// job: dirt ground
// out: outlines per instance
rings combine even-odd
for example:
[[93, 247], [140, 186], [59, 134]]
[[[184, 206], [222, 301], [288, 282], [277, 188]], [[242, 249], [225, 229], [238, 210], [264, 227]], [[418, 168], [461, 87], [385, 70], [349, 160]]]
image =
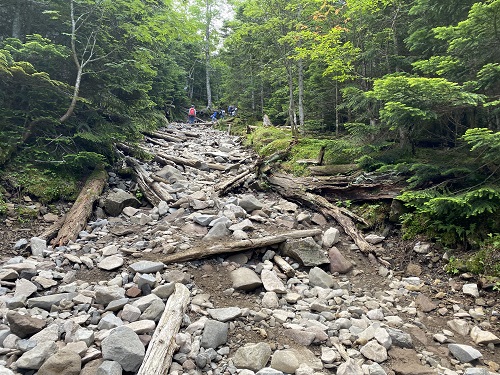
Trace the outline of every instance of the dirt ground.
[[[411, 251], [415, 243], [401, 241], [397, 236], [385, 240], [390, 244], [385, 251], [384, 258], [390, 260], [392, 271], [396, 274], [405, 276], [405, 270], [409, 263], [419, 264], [422, 269], [421, 278], [424, 282], [423, 292], [430, 297], [436, 296], [441, 291], [445, 297], [437, 301], [440, 307], [446, 307], [453, 312], [453, 304], [462, 304], [466, 311], [476, 306], [478, 301], [459, 292], [451, 292], [452, 288], [464, 283], [473, 281], [452, 277], [444, 272], [442, 262], [434, 262]], [[260, 309], [256, 301], [261, 290], [251, 293], [236, 293], [230, 296], [222, 292], [231, 287], [229, 274], [231, 267], [222, 265], [219, 258], [209, 258], [205, 260], [185, 263], [185, 269], [192, 276], [192, 280], [200, 292], [210, 294], [214, 308], [236, 306], [256, 311]], [[349, 250], [346, 235], [343, 239], [344, 246], [339, 248], [356, 264], [356, 275], [350, 274], [347, 277], [351, 285], [352, 292], [363, 296], [368, 284], [372, 293], [389, 289], [390, 279], [379, 274], [379, 266], [370, 261], [368, 257], [358, 251]], [[244, 320], [234, 325], [229, 344], [232, 351], [243, 344], [253, 342], [266, 342], [276, 349], [295, 347], [296, 343], [284, 335], [284, 328], [277, 326], [273, 327], [248, 324]], [[444, 329], [449, 329], [446, 322], [452, 318], [451, 314], [442, 317], [435, 311], [426, 314], [420, 313], [419, 317], [424, 326], [410, 331], [417, 349], [435, 352], [444, 362], [448, 356], [446, 345], [437, 345], [432, 339], [432, 334], [440, 332]], [[18, 239], [39, 235], [47, 225], [40, 222], [32, 223], [17, 223], [11, 226], [0, 224], [0, 256], [3, 261], [17, 255], [28, 255], [15, 252], [12, 248]], [[79, 279], [92, 282], [112, 279], [118, 272], [108, 272], [96, 268], [91, 270], [83, 269], [76, 274]], [[500, 293], [482, 290], [479, 302], [486, 308], [500, 310]], [[492, 351], [483, 347], [481, 350], [486, 362], [491, 360], [500, 364], [500, 350]], [[246, 252], [250, 263], [257, 263], [261, 256], [260, 250]], [[162, 255], [149, 253], [140, 258], [130, 258], [128, 262], [134, 262], [140, 259], [161, 260]], [[498, 319], [492, 321], [491, 331], [500, 337], [500, 323]], [[402, 359], [393, 359], [383, 365], [388, 369], [402, 363]], [[400, 306], [408, 306], [416, 294], [412, 294], [405, 300], [399, 301]], [[460, 338], [461, 343], [475, 344], [468, 338]], [[191, 321], [197, 320], [200, 316], [191, 312]], [[311, 349], [318, 354], [321, 350], [319, 346], [313, 346]], [[174, 269], [178, 269], [178, 265], [169, 265]], [[407, 368], [412, 363], [404, 363]]]

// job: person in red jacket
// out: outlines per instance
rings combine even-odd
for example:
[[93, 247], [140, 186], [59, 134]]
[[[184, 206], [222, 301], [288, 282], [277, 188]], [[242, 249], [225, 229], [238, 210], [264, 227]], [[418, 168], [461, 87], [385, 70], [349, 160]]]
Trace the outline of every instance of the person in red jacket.
[[196, 116], [196, 110], [194, 106], [195, 105], [192, 105], [189, 110], [188, 113], [188, 121], [190, 124], [194, 124]]

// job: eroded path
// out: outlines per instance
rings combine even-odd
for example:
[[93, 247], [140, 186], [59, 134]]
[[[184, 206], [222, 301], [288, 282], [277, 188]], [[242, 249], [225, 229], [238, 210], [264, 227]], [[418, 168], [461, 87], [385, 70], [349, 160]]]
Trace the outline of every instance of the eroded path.
[[[54, 249], [42, 239], [25, 238], [7, 246], [19, 255], [4, 255], [0, 271], [3, 326], [0, 330], [1, 374], [97, 374], [144, 373], [145, 353], [152, 344], [172, 347], [173, 357], [154, 358], [157, 363], [171, 362], [170, 374], [361, 374], [498, 374], [500, 359], [498, 294], [481, 290], [466, 280], [440, 280], [427, 275], [423, 266], [413, 263], [403, 270], [391, 269], [364, 255], [336, 223], [262, 188], [253, 175], [254, 154], [242, 146], [239, 139], [208, 127], [175, 124], [149, 137], [144, 147], [158, 155], [153, 162], [129, 161], [146, 181], [152, 182], [155, 205], [140, 204], [137, 183], [119, 173], [111, 173], [107, 190], [95, 210], [94, 217], [76, 241]], [[187, 307], [180, 317], [180, 329], [171, 343], [151, 340], [171, 300], [182, 287], [188, 291]], [[372, 234], [369, 239], [389, 259], [395, 245]], [[429, 258], [434, 255], [432, 247], [419, 246], [411, 251]], [[187, 261], [172, 261], [176, 254], [194, 253]], [[221, 188], [236, 180], [237, 187], [221, 194]], [[205, 258], [207, 250], [222, 247], [221, 253]], [[272, 241], [266, 246], [253, 246], [260, 241]], [[284, 233], [290, 239], [276, 241]]]

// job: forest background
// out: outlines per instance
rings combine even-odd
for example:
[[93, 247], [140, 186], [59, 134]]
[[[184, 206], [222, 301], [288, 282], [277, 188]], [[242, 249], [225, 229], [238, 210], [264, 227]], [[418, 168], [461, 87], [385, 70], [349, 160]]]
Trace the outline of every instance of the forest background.
[[[281, 166], [294, 174], [308, 174], [307, 168], [294, 162], [298, 158], [315, 157], [323, 146], [326, 164], [355, 166], [365, 172], [398, 175], [406, 181], [406, 188], [397, 199], [405, 205], [405, 213], [398, 218], [405, 239], [426, 238], [438, 242], [444, 251], [470, 250], [466, 257], [450, 256], [449, 272], [466, 270], [500, 276], [500, 0], [343, 0], [241, 0], [222, 4], [213, 0], [0, 0], [0, 215], [4, 215], [27, 195], [46, 203], [75, 199], [81, 184], [96, 166], [108, 167], [116, 163], [115, 143], [140, 141], [142, 132], [163, 126], [169, 121], [185, 121], [188, 106], [195, 103], [202, 117], [232, 104], [239, 107], [233, 130], [258, 125], [265, 113], [273, 124], [287, 127], [258, 127], [248, 140], [264, 156], [287, 149], [292, 138], [295, 145]], [[381, 202], [371, 202], [366, 212], [385, 211]], [[26, 212], [19, 209], [19, 220], [26, 220]], [[345, 201], [338, 204], [351, 207], [355, 202]]]

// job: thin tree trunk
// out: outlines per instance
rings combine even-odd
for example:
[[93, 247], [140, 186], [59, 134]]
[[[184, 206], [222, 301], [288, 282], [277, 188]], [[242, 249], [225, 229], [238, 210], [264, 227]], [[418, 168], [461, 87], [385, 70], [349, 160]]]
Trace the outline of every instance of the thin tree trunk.
[[299, 122], [299, 126], [302, 131], [304, 130], [305, 115], [304, 112], [304, 77], [303, 60], [299, 58], [298, 65], [298, 100]]
[[294, 91], [293, 82], [292, 69], [289, 63], [287, 63], [286, 66], [288, 82], [289, 90], [289, 118], [290, 124], [292, 131], [292, 136], [297, 137], [296, 115], [295, 110], [295, 106]]
[[206, 25], [205, 36], [206, 40], [205, 51], [206, 86], [207, 94], [207, 108], [212, 108], [212, 97], [210, 81], [210, 35], [211, 13], [209, 0], [206, 0]]
[[21, 0], [17, 0], [15, 3], [15, 7], [13, 16], [12, 27], [12, 36], [13, 38], [22, 39], [23, 35], [22, 34], [22, 20], [21, 13], [23, 6], [23, 1]]

